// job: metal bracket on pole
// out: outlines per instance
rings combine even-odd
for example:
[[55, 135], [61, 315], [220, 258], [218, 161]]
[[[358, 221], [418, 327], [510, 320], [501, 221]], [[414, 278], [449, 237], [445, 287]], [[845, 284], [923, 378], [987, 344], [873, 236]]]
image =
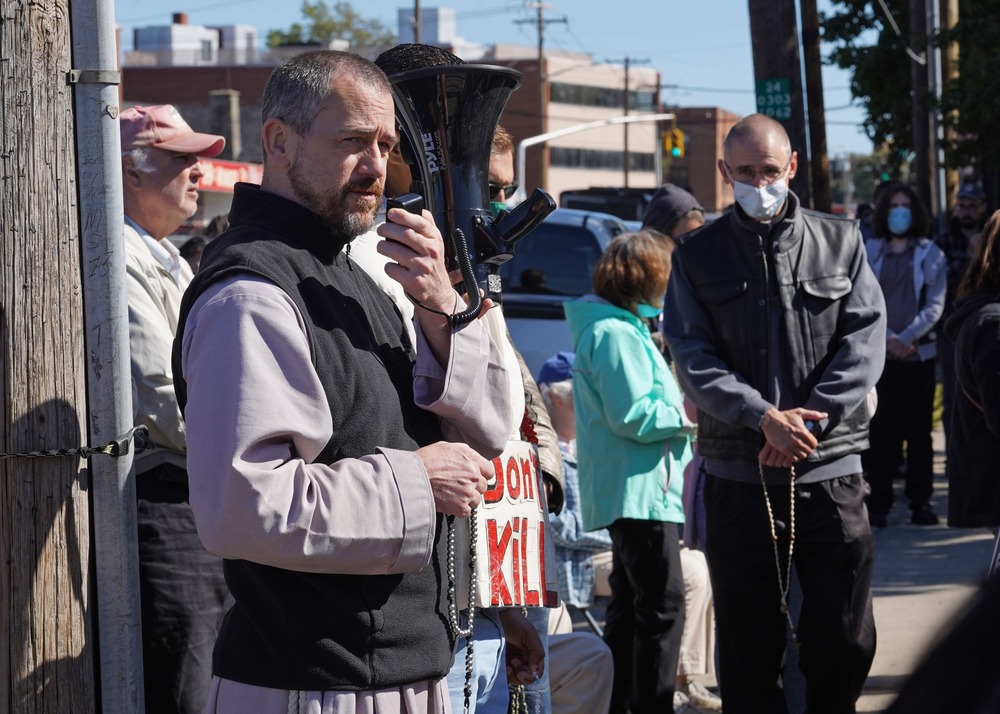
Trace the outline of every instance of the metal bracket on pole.
[[120, 85], [122, 73], [118, 70], [85, 69], [85, 70], [74, 69], [67, 72], [67, 84], [93, 84]]

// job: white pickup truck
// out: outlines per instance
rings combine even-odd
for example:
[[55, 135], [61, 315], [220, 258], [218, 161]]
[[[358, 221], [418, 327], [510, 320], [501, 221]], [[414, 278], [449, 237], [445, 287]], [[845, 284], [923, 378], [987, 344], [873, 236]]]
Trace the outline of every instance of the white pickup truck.
[[535, 378], [543, 362], [560, 351], [573, 351], [573, 344], [562, 307], [564, 302], [592, 292], [591, 275], [599, 257], [613, 237], [626, 231], [626, 223], [613, 215], [590, 211], [558, 208], [516, 245], [513, 258], [500, 267], [503, 284], [503, 310], [513, 340]]

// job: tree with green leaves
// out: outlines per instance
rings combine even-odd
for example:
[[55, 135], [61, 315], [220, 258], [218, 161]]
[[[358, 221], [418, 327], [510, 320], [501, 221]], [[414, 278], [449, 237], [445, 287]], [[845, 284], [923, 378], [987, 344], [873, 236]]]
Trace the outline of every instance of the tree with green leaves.
[[[865, 112], [863, 124], [866, 133], [876, 147], [887, 148], [886, 157], [894, 173], [898, 173], [912, 147], [910, 62], [915, 61], [907, 54], [909, 17], [907, 0], [884, 0], [897, 26], [903, 30], [902, 37], [898, 37], [878, 3], [865, 0], [834, 0], [832, 12], [822, 14], [821, 23], [824, 41], [834, 46], [827, 61], [852, 72], [851, 91], [853, 98], [860, 102]], [[920, 52], [924, 47], [912, 47], [913, 51]]]
[[995, 63], [997, 50], [1000, 45], [1000, 4], [993, 0], [961, 0], [959, 19], [951, 33], [943, 36], [942, 41], [958, 43], [959, 51], [958, 77], [946, 87], [942, 104], [946, 122], [955, 130], [956, 141], [948, 150], [950, 163], [955, 166], [978, 164], [981, 169], [995, 171], [1000, 168], [1000, 137], [996, 133], [997, 119], [1000, 115], [1000, 74]]
[[[886, 159], [894, 173], [904, 167], [912, 148], [910, 63], [914, 61], [906, 51], [924, 54], [926, 40], [909, 38], [909, 0], [884, 0], [884, 4], [900, 31], [898, 36], [880, 2], [868, 0], [833, 0], [831, 11], [823, 14], [821, 22], [824, 41], [834, 47], [827, 61], [852, 72], [851, 93], [865, 109], [864, 128], [875, 145], [884, 147]], [[954, 130], [955, 141], [945, 147], [947, 165], [955, 167], [976, 165], [983, 171], [1000, 168], [1000, 138], [994, 130], [996, 119], [1000, 114], [1000, 74], [993, 63], [1000, 44], [1000, 4], [993, 0], [959, 0], [959, 21], [952, 30], [931, 39], [944, 49], [956, 42], [959, 48], [958, 78], [945, 86], [940, 104], [946, 124]]]
[[287, 30], [273, 29], [268, 32], [267, 41], [269, 46], [274, 47], [284, 44], [320, 43], [325, 45], [334, 40], [344, 40], [348, 42], [351, 49], [387, 46], [395, 44], [395, 34], [378, 20], [362, 18], [348, 2], [334, 2], [331, 7], [323, 0], [310, 1], [304, 0], [301, 9], [304, 21], [293, 23]]

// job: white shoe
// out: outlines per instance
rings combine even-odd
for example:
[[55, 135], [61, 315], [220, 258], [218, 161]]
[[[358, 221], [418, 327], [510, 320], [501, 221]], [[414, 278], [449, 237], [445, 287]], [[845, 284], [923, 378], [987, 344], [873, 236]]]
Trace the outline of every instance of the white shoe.
[[683, 692], [679, 690], [675, 690], [673, 697], [673, 709], [675, 714], [680, 714], [686, 710], [687, 706], [690, 702], [689, 697]]
[[690, 704], [700, 710], [711, 712], [721, 712], [723, 708], [721, 698], [696, 681], [688, 680], [680, 688], [679, 693], [683, 693], [687, 698]]

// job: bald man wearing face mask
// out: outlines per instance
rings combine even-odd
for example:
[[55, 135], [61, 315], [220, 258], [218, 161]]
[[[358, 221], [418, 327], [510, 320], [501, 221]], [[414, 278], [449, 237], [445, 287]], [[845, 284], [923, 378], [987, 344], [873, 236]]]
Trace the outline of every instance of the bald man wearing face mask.
[[[874, 656], [875, 634], [871, 600], [872, 536], [866, 513], [860, 453], [868, 446], [869, 411], [865, 399], [883, 370], [886, 321], [882, 294], [868, 264], [857, 223], [804, 209], [787, 185], [797, 170], [797, 157], [781, 124], [757, 113], [738, 122], [728, 134], [718, 169], [732, 189], [738, 206], [728, 215], [688, 235], [675, 252], [664, 312], [664, 330], [682, 388], [698, 407], [698, 448], [705, 459], [706, 553], [711, 571], [719, 633], [720, 675], [727, 714], [786, 711], [779, 682], [788, 625], [796, 631], [810, 714], [852, 714]], [[793, 560], [802, 591], [802, 617], [794, 624], [787, 615], [788, 560]]]

